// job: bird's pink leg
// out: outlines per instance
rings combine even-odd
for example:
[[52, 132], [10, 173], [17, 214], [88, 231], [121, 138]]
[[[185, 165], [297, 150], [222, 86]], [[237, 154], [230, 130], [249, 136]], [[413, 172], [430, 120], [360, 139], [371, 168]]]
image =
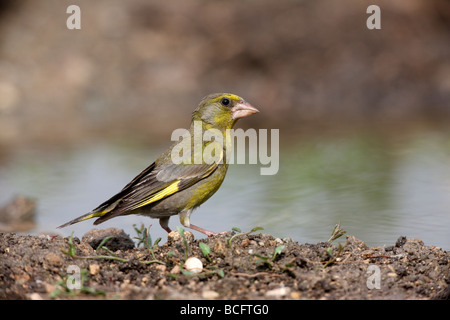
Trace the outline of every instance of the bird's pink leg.
[[219, 233], [215, 233], [211, 231], [206, 230], [197, 226], [190, 224], [190, 214], [192, 213], [192, 209], [188, 209], [190, 210], [183, 211], [179, 213], [179, 216], [181, 224], [186, 227], [200, 232], [210, 237], [214, 235], [223, 234], [227, 233], [227, 231], [226, 231]]
[[167, 218], [160, 218], [159, 221], [161, 227], [169, 233], [171, 232], [171, 230], [168, 225], [168, 224], [170, 217], [165, 217]]
[[214, 235], [225, 234], [229, 232], [230, 231], [225, 231], [218, 233], [217, 233], [210, 231], [204, 229], [199, 227], [192, 224], [188, 227], [194, 230], [198, 231], [210, 237]]

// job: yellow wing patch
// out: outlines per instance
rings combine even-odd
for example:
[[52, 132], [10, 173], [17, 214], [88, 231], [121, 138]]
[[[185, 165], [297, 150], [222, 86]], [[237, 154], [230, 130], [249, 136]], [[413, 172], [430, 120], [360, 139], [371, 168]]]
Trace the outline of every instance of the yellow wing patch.
[[93, 218], [102, 216], [108, 212], [102, 211], [100, 212], [93, 213], [82, 218], [78, 221], [76, 222], [79, 222], [87, 220]]
[[113, 210], [117, 205], [120, 202], [121, 198], [110, 205], [105, 209], [101, 211], [92, 213], [92, 214], [86, 216], [81, 218], [78, 222], [83, 221], [93, 218], [100, 217]]
[[131, 208], [133, 210], [137, 209], [144, 206], [162, 199], [166, 197], [171, 195], [179, 190], [178, 186], [180, 185], [181, 180], [177, 180], [162, 190], [145, 199], [141, 202]]

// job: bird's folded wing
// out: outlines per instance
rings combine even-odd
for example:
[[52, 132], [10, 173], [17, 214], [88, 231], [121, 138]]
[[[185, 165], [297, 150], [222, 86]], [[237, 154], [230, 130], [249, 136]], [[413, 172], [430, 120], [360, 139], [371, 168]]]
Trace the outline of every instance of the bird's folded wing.
[[163, 165], [159, 168], [154, 168], [154, 163], [135, 178], [116, 195], [109, 199], [92, 211], [99, 214], [95, 216], [102, 216], [110, 212], [114, 211], [114, 215], [119, 215], [142, 207], [165, 198], [177, 192], [185, 189], [193, 185], [197, 182], [205, 178], [215, 171], [219, 164], [215, 163], [209, 164], [199, 164], [181, 165], [171, 164]]
[[[177, 192], [185, 189], [191, 186], [210, 175], [217, 168], [218, 164], [214, 163], [210, 165], [206, 164], [176, 165], [172, 164], [164, 167], [159, 171], [155, 171], [151, 178], [147, 183], [143, 183], [141, 188], [134, 193], [131, 197], [126, 197], [122, 200], [127, 204], [127, 210], [134, 210], [165, 198]], [[137, 199], [134, 195], [138, 195]], [[144, 194], [148, 195], [143, 197]]]

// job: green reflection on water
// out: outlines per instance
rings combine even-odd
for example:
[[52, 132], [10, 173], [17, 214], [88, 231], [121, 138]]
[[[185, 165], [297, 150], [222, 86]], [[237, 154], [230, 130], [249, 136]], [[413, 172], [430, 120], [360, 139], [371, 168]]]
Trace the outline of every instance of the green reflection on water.
[[[218, 193], [195, 212], [191, 220], [195, 224], [214, 231], [230, 230], [234, 225], [248, 231], [257, 225], [263, 226], [266, 232], [283, 238], [290, 237], [301, 242], [326, 241], [334, 225], [339, 221], [347, 232], [373, 245], [391, 245], [401, 235], [421, 238], [428, 244], [450, 248], [449, 228], [450, 224], [450, 136], [448, 132], [422, 131], [411, 134], [396, 135], [368, 133], [339, 136], [317, 136], [285, 140], [281, 131], [280, 170], [275, 176], [261, 176], [258, 165], [231, 165], [224, 183]], [[117, 192], [136, 175], [154, 160], [167, 146], [153, 147], [135, 144], [109, 142], [54, 150], [16, 151], [3, 161], [0, 170], [0, 203], [5, 203], [12, 195], [20, 193], [38, 199], [38, 227], [35, 231], [55, 231], [55, 227], [90, 210]], [[118, 227], [133, 235], [132, 223], [154, 224], [152, 231], [156, 236], [166, 236], [155, 220], [137, 216], [111, 219], [101, 227]], [[94, 226], [88, 221], [58, 232], [69, 235], [73, 229], [80, 236]], [[180, 223], [176, 217], [171, 219], [172, 230]]]

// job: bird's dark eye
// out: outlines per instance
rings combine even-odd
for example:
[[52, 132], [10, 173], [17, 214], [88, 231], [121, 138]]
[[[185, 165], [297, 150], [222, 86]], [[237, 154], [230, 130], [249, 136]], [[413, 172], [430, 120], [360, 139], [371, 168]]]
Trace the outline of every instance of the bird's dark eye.
[[230, 100], [227, 98], [222, 98], [221, 103], [222, 105], [227, 106], [230, 104]]

